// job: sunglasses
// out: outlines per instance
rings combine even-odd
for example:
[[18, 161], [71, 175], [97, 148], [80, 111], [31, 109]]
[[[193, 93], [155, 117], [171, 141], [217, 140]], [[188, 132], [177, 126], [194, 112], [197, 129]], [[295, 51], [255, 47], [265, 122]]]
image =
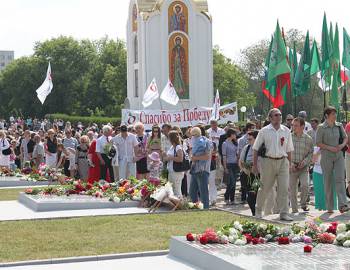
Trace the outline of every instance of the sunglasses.
[[285, 119], [288, 121], [293, 121], [293, 119]]

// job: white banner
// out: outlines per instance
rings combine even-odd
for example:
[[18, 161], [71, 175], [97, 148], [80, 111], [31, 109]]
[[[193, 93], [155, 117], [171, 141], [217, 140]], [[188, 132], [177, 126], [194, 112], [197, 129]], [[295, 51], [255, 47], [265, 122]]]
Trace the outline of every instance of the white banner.
[[[196, 107], [191, 109], [171, 110], [136, 110], [122, 109], [122, 124], [132, 125], [138, 122], [142, 122], [145, 126], [146, 129], [151, 129], [153, 125], [157, 124], [157, 125], [161, 126], [166, 123], [176, 126], [183, 127], [191, 126], [195, 125], [199, 123], [203, 123], [209, 126], [212, 113], [212, 108], [202, 107]], [[219, 124], [225, 124], [229, 121], [234, 122], [238, 122], [237, 102], [235, 102], [220, 107], [220, 115]]]

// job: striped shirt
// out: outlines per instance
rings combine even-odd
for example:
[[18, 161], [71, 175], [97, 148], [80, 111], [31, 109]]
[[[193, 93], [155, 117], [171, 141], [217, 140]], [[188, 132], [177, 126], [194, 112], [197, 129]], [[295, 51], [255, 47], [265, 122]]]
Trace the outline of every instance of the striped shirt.
[[300, 136], [298, 136], [294, 133], [292, 133], [292, 139], [294, 147], [294, 151], [292, 153], [292, 161], [294, 164], [298, 164], [302, 162], [306, 165], [304, 166], [309, 166], [312, 160], [313, 150], [313, 142], [312, 138], [308, 135], [304, 133]]

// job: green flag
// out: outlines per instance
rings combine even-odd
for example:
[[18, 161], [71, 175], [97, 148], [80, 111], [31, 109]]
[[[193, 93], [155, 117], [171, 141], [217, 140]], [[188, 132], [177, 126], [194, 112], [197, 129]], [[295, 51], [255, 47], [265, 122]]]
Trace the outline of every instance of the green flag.
[[339, 36], [338, 25], [336, 24], [334, 39], [333, 44], [332, 62], [331, 61], [332, 66], [332, 70], [333, 76], [336, 76], [337, 78], [336, 83], [337, 81], [337, 86], [339, 86], [341, 85], [340, 68], [341, 70], [340, 63], [340, 59], [339, 40]]
[[305, 40], [303, 52], [302, 57], [299, 63], [297, 71], [295, 77], [294, 81], [296, 90], [296, 95], [298, 96], [306, 94], [310, 87], [310, 78], [311, 58], [310, 45], [309, 36], [309, 32], [308, 30]]
[[[287, 59], [286, 48], [282, 37], [281, 32], [278, 21], [276, 27], [272, 44], [271, 53], [269, 61], [268, 80], [269, 82], [276, 78], [281, 74], [290, 73], [291, 70], [288, 63]], [[283, 87], [282, 85], [281, 88]]]
[[334, 36], [333, 31], [332, 22], [330, 22], [329, 35], [331, 45], [333, 48], [333, 44]]
[[331, 84], [331, 62], [332, 48], [328, 31], [327, 25], [326, 14], [324, 14], [322, 32], [322, 36], [321, 49], [322, 57], [321, 68], [322, 76], [329, 85]]
[[296, 48], [296, 43], [294, 40], [293, 45], [293, 71], [295, 75], [298, 67], [297, 51]]
[[345, 28], [343, 28], [343, 49], [342, 64], [348, 69], [350, 69], [350, 38]]
[[338, 85], [337, 76], [333, 76], [331, 89], [330, 104], [330, 105], [334, 106], [337, 110], [339, 110], [339, 106], [338, 89]]
[[311, 52], [312, 61], [311, 59], [310, 77], [311, 76], [315, 74], [320, 71], [320, 58], [318, 50], [316, 41], [314, 39]]

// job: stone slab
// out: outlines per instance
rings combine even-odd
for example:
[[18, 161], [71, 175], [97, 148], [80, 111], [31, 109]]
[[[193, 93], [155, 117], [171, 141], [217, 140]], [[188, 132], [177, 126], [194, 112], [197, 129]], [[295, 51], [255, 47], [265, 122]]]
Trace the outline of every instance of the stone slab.
[[47, 181], [29, 181], [22, 179], [18, 177], [11, 177], [1, 176], [0, 179], [0, 188], [3, 187], [19, 187], [38, 186], [47, 185], [50, 183]]
[[279, 245], [275, 243], [256, 245], [237, 246], [230, 244], [226, 245], [214, 244], [202, 245], [196, 242], [190, 242], [186, 241], [185, 237], [172, 237], [170, 244], [170, 255], [205, 270], [214, 269], [227, 270], [240, 269], [259, 270], [279, 270], [288, 269], [298, 270], [331, 269], [350, 269], [350, 249], [332, 245], [324, 245], [320, 244], [313, 249], [312, 253], [303, 253], [304, 243], [284, 245]]
[[[148, 209], [144, 208], [137, 207], [100, 209], [93, 209], [73, 210], [59, 211], [37, 212], [29, 208], [17, 201], [0, 201], [0, 221], [35, 220], [53, 219], [72, 218], [84, 217], [101, 216], [131, 215], [138, 214], [149, 214]], [[170, 210], [163, 208], [158, 211], [164, 213]]]
[[18, 201], [27, 207], [37, 212], [58, 211], [72, 210], [95, 209], [123, 208], [133, 207], [137, 207], [139, 205], [139, 201], [125, 201], [118, 203], [109, 201], [108, 198], [95, 198], [91, 196], [76, 195], [64, 196], [52, 196], [32, 195], [28, 195], [22, 192], [19, 196]]

